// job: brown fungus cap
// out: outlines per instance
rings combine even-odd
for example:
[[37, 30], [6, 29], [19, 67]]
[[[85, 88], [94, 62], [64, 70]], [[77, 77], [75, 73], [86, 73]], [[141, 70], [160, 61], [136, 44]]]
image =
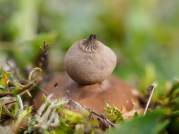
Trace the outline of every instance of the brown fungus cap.
[[115, 76], [111, 76], [107, 79], [100, 83], [89, 85], [80, 85], [74, 81], [65, 73], [60, 73], [62, 74], [57, 75], [54, 79], [49, 82], [42, 91], [38, 93], [34, 101], [34, 103], [35, 107], [39, 107], [42, 102], [42, 97], [43, 93], [49, 94], [53, 94], [55, 98], [59, 98], [66, 97], [70, 99], [72, 99], [80, 103], [80, 104], [97, 112], [104, 112], [105, 103], [109, 103], [111, 105], [116, 106], [122, 111], [130, 111], [134, 109], [138, 103], [137, 97], [132, 93], [134, 89], [129, 86], [124, 82], [120, 80], [116, 77]]

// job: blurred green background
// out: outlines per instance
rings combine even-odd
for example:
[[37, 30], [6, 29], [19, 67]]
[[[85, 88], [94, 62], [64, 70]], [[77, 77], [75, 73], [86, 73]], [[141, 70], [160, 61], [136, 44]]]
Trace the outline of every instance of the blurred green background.
[[3, 66], [5, 60], [10, 58], [15, 60], [19, 68], [23, 69], [28, 66], [32, 66], [45, 40], [50, 46], [49, 56], [50, 70], [55, 71], [63, 69], [63, 56], [67, 49], [71, 46], [73, 42], [87, 37], [89, 34], [93, 33], [97, 34], [97, 38], [113, 49], [119, 57], [119, 64], [114, 73], [122, 79], [124, 79], [131, 83], [138, 88], [142, 90], [154, 81], [159, 82], [159, 87], [158, 92], [162, 93], [163, 88], [165, 81], [177, 78], [179, 75], [179, 6], [179, 0], [105, 0], [27, 0], [0, 0], [0, 65]]

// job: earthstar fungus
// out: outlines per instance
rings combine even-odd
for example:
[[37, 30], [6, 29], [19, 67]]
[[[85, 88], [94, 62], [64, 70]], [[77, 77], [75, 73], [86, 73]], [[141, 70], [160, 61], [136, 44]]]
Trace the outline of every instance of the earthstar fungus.
[[69, 49], [66, 54], [64, 60], [64, 67], [66, 72], [57, 74], [44, 88], [43, 91], [39, 92], [36, 97], [35, 102], [35, 106], [38, 107], [42, 101], [42, 97], [44, 92], [47, 94], [54, 94], [54, 98], [61, 98], [65, 97], [76, 101], [82, 105], [93, 110], [97, 112], [104, 112], [104, 108], [106, 103], [117, 107], [126, 117], [128, 113], [132, 115], [140, 108], [137, 96], [136, 95], [136, 90], [131, 87], [123, 81], [116, 77], [111, 75], [116, 65], [117, 61], [117, 57], [113, 51], [108, 47], [101, 42], [96, 39], [96, 35], [90, 35], [88, 39], [83, 39], [74, 43]]

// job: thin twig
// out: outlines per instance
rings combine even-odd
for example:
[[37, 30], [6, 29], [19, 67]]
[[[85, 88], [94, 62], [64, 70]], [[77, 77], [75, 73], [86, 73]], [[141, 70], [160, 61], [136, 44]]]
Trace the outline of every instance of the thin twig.
[[152, 98], [153, 94], [154, 91], [157, 86], [158, 85], [154, 82], [153, 84], [148, 87], [148, 91], [150, 92], [150, 95], [148, 99], [147, 103], [145, 107], [144, 114], [145, 115], [147, 111]]
[[36, 61], [36, 65], [46, 71], [48, 71], [49, 70], [48, 65], [48, 54], [49, 48], [48, 44], [44, 41], [43, 47], [42, 47], [38, 57], [37, 57]]
[[16, 100], [3, 104], [6, 105], [7, 105], [17, 102]]
[[[17, 90], [16, 94], [21, 94], [22, 93], [28, 89], [32, 88], [34, 84], [33, 82], [31, 83], [30, 83], [21, 88], [22, 89]], [[14, 93], [12, 92], [1, 92], [0, 95], [0, 97], [9, 96], [14, 96]]]
[[69, 107], [73, 109], [80, 110], [82, 112], [88, 112], [90, 113], [89, 117], [93, 117], [97, 119], [101, 124], [104, 130], [105, 129], [109, 127], [115, 127], [115, 125], [102, 114], [100, 114], [84, 106], [83, 106], [77, 102], [71, 99], [66, 98], [62, 98], [66, 101], [68, 101], [67, 105], [71, 106]]
[[100, 121], [101, 123], [106, 124], [107, 124], [109, 128], [109, 125], [111, 127], [115, 127], [115, 125], [102, 114], [97, 113], [93, 111], [89, 112], [92, 114], [90, 115], [95, 115]]
[[70, 107], [71, 108], [82, 111], [83, 112], [88, 112], [89, 110], [85, 107], [75, 101], [71, 99], [63, 98], [65, 102], [66, 101], [69, 103], [67, 103]]

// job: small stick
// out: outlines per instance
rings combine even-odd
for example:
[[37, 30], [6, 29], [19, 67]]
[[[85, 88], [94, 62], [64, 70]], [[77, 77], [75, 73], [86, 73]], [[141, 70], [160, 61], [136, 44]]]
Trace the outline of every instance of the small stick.
[[100, 119], [101, 123], [108, 123], [106, 124], [112, 127], [115, 127], [115, 125], [108, 119], [102, 114], [96, 113], [98, 112], [90, 111], [91, 114], [94, 115], [99, 119]]
[[[17, 94], [20, 94], [32, 87], [33, 87], [34, 84], [32, 83], [30, 83], [26, 85], [17, 91]], [[0, 97], [9, 96], [14, 96], [14, 93], [12, 92], [8, 92], [10, 91], [6, 92], [2, 93], [4, 92], [0, 92]]]
[[152, 98], [153, 94], [154, 91], [157, 86], [158, 85], [154, 82], [155, 83], [151, 84], [148, 88], [149, 93], [150, 91], [150, 95], [148, 99], [147, 103], [145, 107], [144, 114], [145, 115], [147, 111]]

